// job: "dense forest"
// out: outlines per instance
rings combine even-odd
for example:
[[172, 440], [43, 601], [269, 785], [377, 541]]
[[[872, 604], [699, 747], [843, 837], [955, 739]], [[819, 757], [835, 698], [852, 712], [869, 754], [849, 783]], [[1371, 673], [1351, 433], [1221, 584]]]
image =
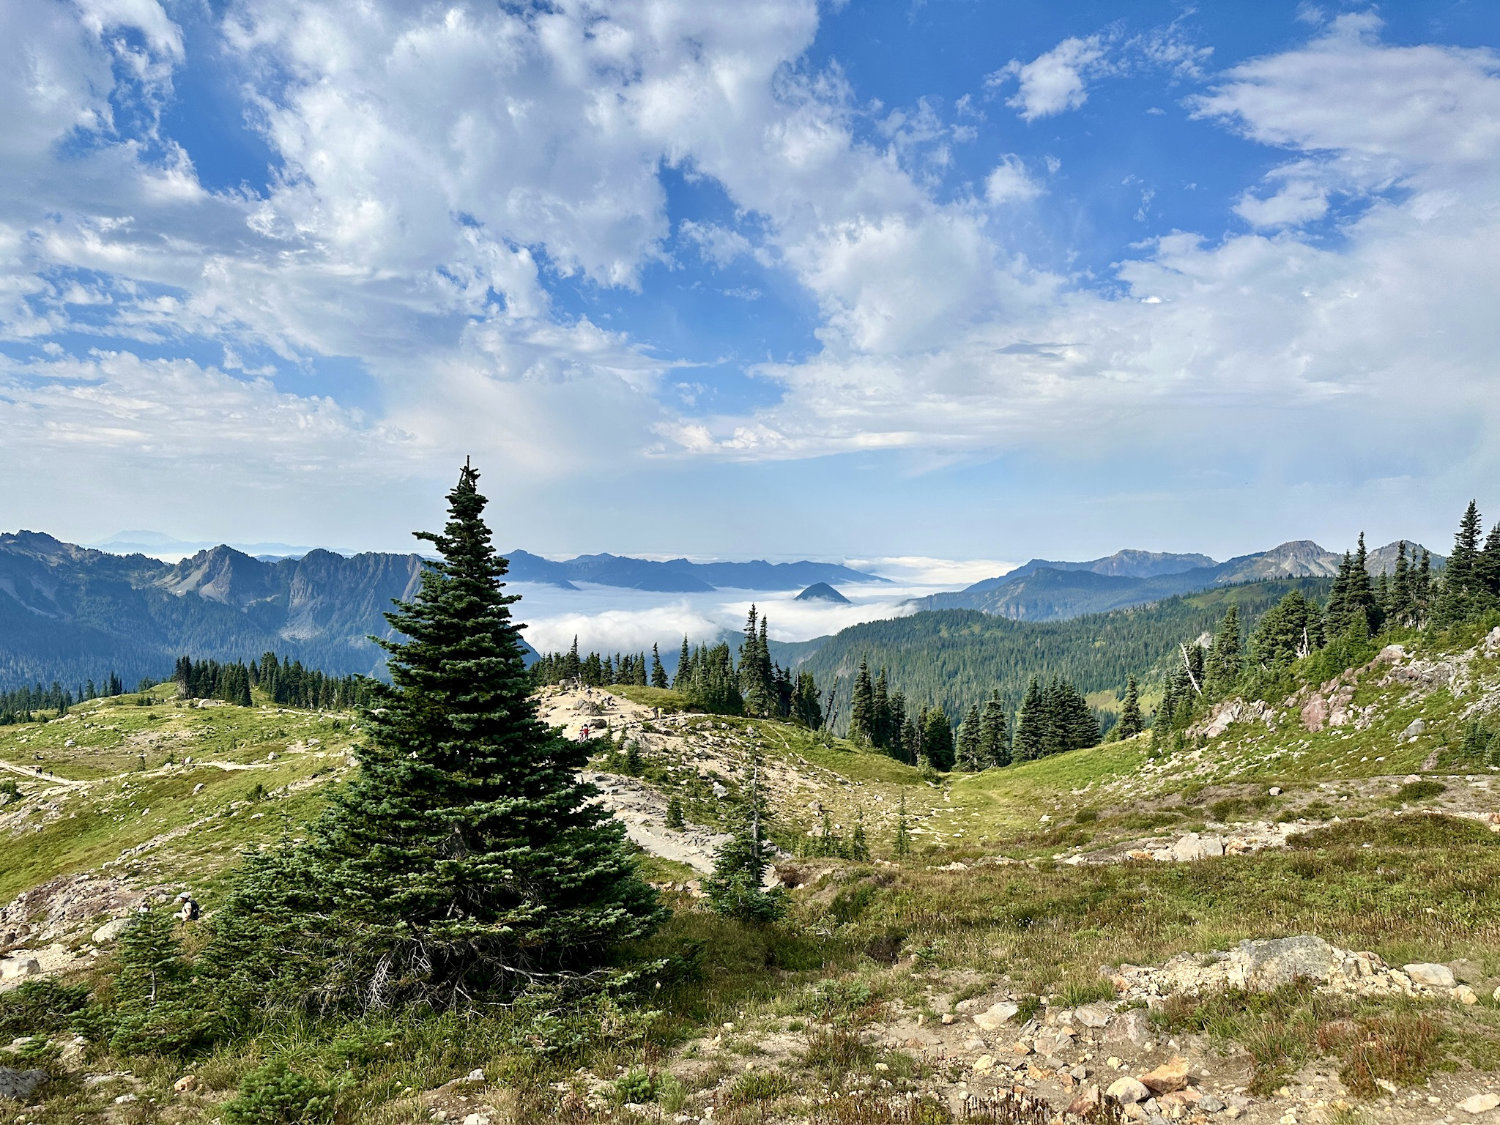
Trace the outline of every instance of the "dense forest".
[[941, 610], [856, 625], [830, 638], [796, 644], [772, 645], [777, 656], [797, 671], [810, 671], [822, 685], [839, 684], [832, 723], [844, 730], [849, 720], [850, 691], [861, 659], [872, 669], [884, 669], [889, 683], [903, 691], [909, 708], [940, 708], [949, 716], [962, 716], [997, 692], [1007, 714], [1016, 714], [1033, 676], [1045, 687], [1056, 677], [1086, 695], [1103, 691], [1122, 696], [1131, 675], [1160, 680], [1178, 643], [1213, 631], [1230, 603], [1238, 606], [1241, 619], [1252, 624], [1291, 590], [1321, 602], [1332, 586], [1329, 579], [1301, 578], [1263, 581], [1170, 598], [1159, 603], [1056, 622], [1022, 622], [969, 610]]

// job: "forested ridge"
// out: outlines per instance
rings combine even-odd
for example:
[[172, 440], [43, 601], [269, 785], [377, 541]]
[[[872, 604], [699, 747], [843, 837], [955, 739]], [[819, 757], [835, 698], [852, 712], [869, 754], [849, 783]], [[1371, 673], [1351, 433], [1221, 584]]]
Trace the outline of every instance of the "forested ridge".
[[1055, 677], [1070, 682], [1085, 695], [1106, 690], [1122, 695], [1132, 674], [1147, 680], [1165, 675], [1167, 659], [1180, 642], [1214, 631], [1229, 604], [1238, 605], [1241, 620], [1252, 625], [1291, 590], [1321, 602], [1332, 588], [1330, 578], [1274, 579], [1173, 597], [1154, 604], [1053, 622], [1023, 622], [970, 610], [938, 610], [857, 625], [826, 639], [772, 646], [777, 658], [795, 670], [811, 672], [820, 685], [844, 684], [834, 703], [834, 723], [840, 730], [847, 721], [850, 684], [862, 658], [873, 669], [884, 668], [893, 687], [900, 689], [912, 705], [941, 707], [950, 718], [960, 716], [998, 690], [1006, 710], [1015, 713], [1033, 675], [1044, 683]]

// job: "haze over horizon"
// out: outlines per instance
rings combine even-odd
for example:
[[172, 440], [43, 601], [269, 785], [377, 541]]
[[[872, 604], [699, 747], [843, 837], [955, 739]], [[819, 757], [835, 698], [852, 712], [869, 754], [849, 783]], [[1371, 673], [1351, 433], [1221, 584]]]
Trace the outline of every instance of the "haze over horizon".
[[12, 484], [4, 523], [88, 544], [142, 526], [188, 541], [343, 545], [352, 550], [413, 551], [412, 529], [437, 527], [458, 464], [474, 456], [499, 545], [557, 557], [596, 552], [664, 557], [978, 560], [1099, 557], [1125, 547], [1229, 557], [1306, 537], [1332, 550], [1407, 537], [1444, 550], [1462, 506], [1499, 478], [1500, 323], [1492, 313], [1500, 231], [1500, 9], [1458, 2], [1403, 5], [1285, 2], [1198, 10], [1162, 0], [1130, 5], [815, 3], [809, 0], [417, 7], [258, 0], [211, 6], [164, 0], [77, 0], [0, 8], [0, 473]]

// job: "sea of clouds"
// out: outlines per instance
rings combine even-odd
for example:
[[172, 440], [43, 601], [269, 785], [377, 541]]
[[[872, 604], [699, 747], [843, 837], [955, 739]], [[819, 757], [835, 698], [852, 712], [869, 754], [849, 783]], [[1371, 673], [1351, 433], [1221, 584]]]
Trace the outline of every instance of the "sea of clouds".
[[944, 590], [953, 590], [1012, 569], [1015, 564], [997, 560], [949, 560], [908, 556], [846, 560], [848, 566], [887, 578], [887, 582], [847, 583], [837, 587], [851, 604], [795, 600], [800, 590], [723, 589], [698, 593], [666, 593], [581, 584], [575, 591], [538, 583], [510, 583], [507, 591], [522, 595], [512, 612], [526, 625], [526, 640], [540, 652], [565, 651], [577, 636], [581, 652], [649, 652], [653, 643], [660, 646], [664, 659], [674, 655], [684, 635], [693, 643], [713, 641], [724, 633], [742, 630], [752, 603], [769, 620], [768, 633], [776, 641], [800, 641], [826, 635], [863, 622], [900, 616], [912, 612], [909, 600]]

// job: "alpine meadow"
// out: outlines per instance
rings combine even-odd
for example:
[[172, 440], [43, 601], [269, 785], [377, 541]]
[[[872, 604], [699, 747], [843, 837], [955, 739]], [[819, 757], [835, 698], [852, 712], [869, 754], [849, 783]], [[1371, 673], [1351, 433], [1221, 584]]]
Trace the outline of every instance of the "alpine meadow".
[[39, 0], [0, 8], [0, 569], [0, 1124], [95, 1125], [1500, 1125], [1500, 317], [1500, 9], [1459, 0], [1114, 5], [871, 0], [457, 0], [437, 6], [384, 0]]

